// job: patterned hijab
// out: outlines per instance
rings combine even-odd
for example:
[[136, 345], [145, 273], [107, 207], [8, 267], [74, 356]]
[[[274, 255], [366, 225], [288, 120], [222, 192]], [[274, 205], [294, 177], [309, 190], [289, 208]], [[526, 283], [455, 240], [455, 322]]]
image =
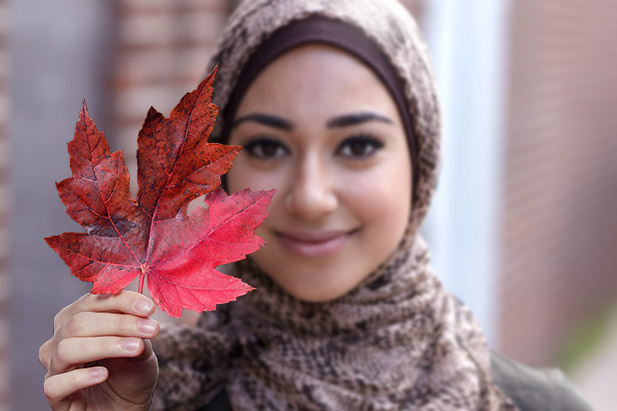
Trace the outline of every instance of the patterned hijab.
[[[325, 303], [306, 303], [289, 295], [256, 266], [250, 257], [234, 266], [234, 273], [258, 290], [202, 316], [198, 327], [166, 327], [153, 342], [159, 360], [160, 374], [151, 409], [198, 409], [207, 405], [221, 389], [227, 389], [234, 410], [515, 410], [514, 406], [493, 383], [490, 374], [490, 355], [481, 331], [469, 310], [444, 290], [430, 266], [429, 250], [418, 233], [436, 185], [439, 158], [440, 114], [427, 52], [414, 20], [396, 0], [248, 0], [240, 5], [230, 19], [213, 60], [220, 63], [215, 84], [214, 101], [224, 113], [236, 85], [255, 51], [279, 29], [316, 16], [340, 22], [358, 29], [383, 52], [401, 81], [415, 146], [414, 202], [404, 237], [389, 259], [356, 288], [338, 299]], [[225, 119], [218, 118], [214, 139], [221, 137]]]

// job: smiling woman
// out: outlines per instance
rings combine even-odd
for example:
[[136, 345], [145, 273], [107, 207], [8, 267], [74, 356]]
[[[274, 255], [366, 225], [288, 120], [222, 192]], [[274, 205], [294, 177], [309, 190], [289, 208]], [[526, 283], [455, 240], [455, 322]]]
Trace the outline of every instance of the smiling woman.
[[[396, 1], [260, 1], [241, 4], [223, 35], [213, 63], [221, 62], [213, 99], [223, 113], [215, 139], [244, 146], [226, 179], [227, 189], [277, 189], [266, 220], [257, 231], [268, 245], [233, 267], [233, 272], [258, 290], [202, 318], [199, 328], [185, 332], [165, 328], [153, 346], [162, 362], [153, 408], [166, 409], [195, 401], [205, 405], [220, 391], [232, 409], [494, 409], [507, 410], [515, 408], [490, 378], [490, 353], [470, 312], [443, 289], [429, 265], [428, 249], [417, 233], [436, 184], [440, 130], [439, 112], [428, 62], [413, 20]], [[227, 344], [221, 357], [211, 347], [225, 335]], [[194, 358], [188, 352], [198, 345], [199, 353]]]
[[246, 147], [236, 159], [227, 181], [231, 193], [248, 187], [254, 190], [275, 188], [277, 192], [269, 209], [270, 218], [256, 231], [269, 244], [251, 257], [270, 277], [292, 295], [306, 301], [330, 301], [343, 295], [356, 286], [390, 255], [401, 240], [409, 215], [411, 195], [411, 169], [405, 134], [397, 108], [387, 89], [372, 71], [350, 55], [334, 47], [323, 45], [306, 45], [294, 49], [267, 66], [248, 89], [238, 109], [229, 143]]
[[442, 410], [587, 409], [556, 375], [534, 372], [491, 353], [471, 312], [442, 286], [431, 267], [429, 249], [418, 233], [435, 189], [439, 159], [440, 115], [430, 66], [414, 20], [396, 0], [248, 0], [239, 5], [222, 36], [211, 65], [220, 64], [212, 99], [222, 110], [211, 139], [244, 146], [225, 182], [227, 189], [277, 190], [269, 209], [269, 216], [256, 232], [268, 242], [262, 250], [233, 265], [232, 272], [257, 290], [212, 312], [202, 314], [198, 326], [164, 326], [158, 335], [157, 325], [146, 319], [154, 309], [144, 297], [123, 293], [105, 300], [86, 296], [58, 314], [54, 337], [40, 349], [42, 362], [50, 367], [45, 389], [51, 404], [67, 408], [75, 398], [88, 405], [111, 399], [118, 408], [146, 409], [153, 389], [151, 409], [320, 410]]

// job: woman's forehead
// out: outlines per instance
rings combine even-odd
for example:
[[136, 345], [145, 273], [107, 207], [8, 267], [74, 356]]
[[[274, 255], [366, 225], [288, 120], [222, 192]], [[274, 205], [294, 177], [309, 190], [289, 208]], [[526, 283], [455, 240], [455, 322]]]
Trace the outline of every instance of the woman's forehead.
[[338, 47], [332, 45], [321, 43], [308, 43], [293, 48], [285, 52], [269, 63], [257, 77], [258, 80], [264, 73], [273, 72], [277, 74], [288, 73], [293, 77], [295, 72], [301, 72], [305, 75], [311, 75], [317, 78], [325, 79], [334, 77], [335, 78], [351, 74], [360, 73], [370, 73], [377, 79], [368, 66], [352, 54]]
[[295, 48], [283, 54], [268, 65], [257, 77], [244, 96], [238, 110], [236, 118], [240, 115], [256, 109], [282, 111], [297, 115], [321, 113], [330, 117], [350, 112], [358, 112], [373, 111], [388, 116], [396, 116], [397, 108], [387, 89], [373, 71], [357, 58], [339, 48], [323, 44], [307, 44]]

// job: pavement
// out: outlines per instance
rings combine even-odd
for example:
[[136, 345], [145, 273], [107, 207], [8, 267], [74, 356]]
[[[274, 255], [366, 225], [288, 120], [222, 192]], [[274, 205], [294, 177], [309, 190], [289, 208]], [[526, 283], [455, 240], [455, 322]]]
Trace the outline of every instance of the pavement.
[[612, 314], [610, 326], [605, 338], [602, 342], [598, 350], [591, 355], [588, 360], [568, 375], [592, 405], [596, 411], [617, 411], [617, 310]]

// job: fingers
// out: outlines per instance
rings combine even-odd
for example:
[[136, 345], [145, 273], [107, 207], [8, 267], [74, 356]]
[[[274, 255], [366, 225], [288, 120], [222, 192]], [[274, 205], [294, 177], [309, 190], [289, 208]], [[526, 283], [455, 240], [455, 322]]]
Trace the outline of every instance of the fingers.
[[52, 345], [53, 344], [52, 340], [49, 340], [46, 342], [40, 347], [39, 352], [39, 361], [47, 371], [49, 368], [49, 363], [51, 359], [52, 351], [53, 350]]
[[[155, 310], [152, 300], [138, 293], [123, 291], [114, 295], [99, 295], [87, 294], [74, 303], [64, 308], [54, 319], [54, 336], [40, 347], [39, 358], [47, 373], [44, 388], [46, 397], [53, 409], [67, 409], [72, 406], [69, 402], [82, 389], [94, 386], [108, 379], [111, 371], [115, 374], [120, 371], [114, 367], [121, 363], [131, 367], [141, 364], [140, 359], [144, 359], [143, 364], [156, 363], [149, 339], [155, 337], [160, 329], [157, 322], [148, 318]], [[98, 361], [104, 366], [87, 367]], [[113, 360], [122, 358], [131, 360], [129, 362]]]
[[127, 291], [122, 291], [118, 294], [102, 295], [86, 294], [74, 303], [66, 307], [58, 313], [54, 319], [54, 333], [56, 333], [63, 324], [76, 314], [84, 311], [95, 312], [113, 312], [129, 314], [141, 317], [147, 317], [153, 314], [155, 309], [154, 304], [150, 299], [138, 293]]
[[[50, 364], [61, 344], [67, 344], [64, 340], [86, 337], [127, 337], [152, 338], [156, 336], [160, 329], [158, 322], [151, 319], [129, 314], [84, 311], [80, 311], [69, 317], [71, 310], [65, 310], [63, 322], [56, 325], [57, 329], [53, 338], [42, 345], [39, 351], [39, 359], [42, 365], [48, 370], [52, 369]], [[116, 307], [137, 308], [134, 312], [141, 308], [141, 313], [150, 313], [153, 309], [150, 300], [135, 293], [126, 293], [127, 295], [122, 298], [115, 299], [115, 303], [111, 299], [99, 298], [99, 296], [83, 296], [81, 303], [74, 303], [73, 307], [100, 309], [109, 308], [110, 303]], [[68, 369], [77, 364], [70, 365], [64, 364], [63, 368]], [[144, 301], [148, 304], [139, 305]], [[103, 343], [110, 340], [102, 339]]]
[[108, 376], [108, 372], [106, 368], [102, 367], [92, 367], [90, 368], [83, 368], [46, 378], [44, 385], [44, 392], [51, 407], [54, 409], [68, 408], [68, 404], [66, 407], [61, 407], [61, 403], [66, 401], [70, 395], [78, 391], [98, 384], [106, 380]]
[[158, 322], [152, 319], [137, 317], [133, 315], [125, 314], [118, 314], [84, 311], [74, 315], [63, 324], [56, 333], [56, 339], [61, 340], [66, 338], [81, 337], [108, 336], [127, 336], [147, 338], [152, 338], [158, 334], [159, 328]]
[[[158, 322], [154, 320], [126, 314], [116, 314], [93, 312], [81, 312], [76, 314], [60, 327], [53, 339], [45, 343], [39, 350], [39, 358], [42, 365], [52, 373], [63, 372], [72, 368], [82, 362], [89, 362], [107, 358], [106, 351], [115, 349], [108, 344], [114, 344], [117, 349], [118, 341], [139, 340], [143, 338], [152, 338], [156, 336], [160, 329]], [[130, 350], [115, 356], [130, 356], [134, 353]], [[79, 356], [71, 355], [66, 355], [65, 351], [78, 351]], [[93, 357], [90, 350], [97, 350], [98, 357]], [[111, 337], [134, 337], [129, 339], [113, 338]], [[87, 349], [81, 349], [84, 344], [88, 344]]]
[[144, 349], [144, 343], [142, 339], [138, 338], [112, 337], [93, 337], [89, 338], [69, 338], [60, 341], [51, 357], [48, 370], [51, 375], [67, 372], [78, 365], [111, 358], [127, 358], [140, 356]]

